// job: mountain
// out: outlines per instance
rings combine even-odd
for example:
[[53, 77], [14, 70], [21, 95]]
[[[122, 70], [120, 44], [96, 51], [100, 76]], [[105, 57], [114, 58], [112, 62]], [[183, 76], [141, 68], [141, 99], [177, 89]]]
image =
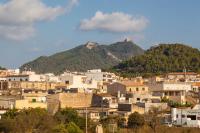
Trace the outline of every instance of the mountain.
[[110, 45], [100, 45], [97, 43], [93, 42], [89, 42], [84, 45], [81, 45], [72, 49], [63, 52], [57, 53], [51, 56], [42, 56], [32, 61], [25, 64], [20, 67], [21, 70], [28, 69], [34, 70], [38, 73], [45, 73], [52, 72], [56, 74], [59, 74], [66, 70], [66, 69], [72, 71], [85, 71], [89, 69], [98, 69], [96, 68], [106, 69], [115, 65], [116, 65], [122, 61], [136, 55], [144, 54], [144, 50], [132, 42], [126, 40], [122, 42], [118, 42]]
[[113, 68], [113, 71], [117, 72], [123, 76], [128, 77], [141, 75], [142, 76], [147, 76], [163, 74], [170, 72], [182, 72], [185, 68], [189, 71], [198, 72], [200, 72], [200, 52], [199, 50], [186, 45], [180, 44], [160, 44], [160, 45], [152, 47], [148, 50], [142, 55], [136, 56], [128, 60], [124, 61], [118, 65]]

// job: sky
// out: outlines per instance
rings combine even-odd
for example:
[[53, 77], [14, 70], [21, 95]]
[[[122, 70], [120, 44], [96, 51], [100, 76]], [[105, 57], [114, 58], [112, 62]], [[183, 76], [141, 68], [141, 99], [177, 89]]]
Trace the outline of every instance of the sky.
[[162, 43], [181, 43], [189, 45], [195, 48], [200, 48], [200, 7], [200, 0], [194, 0], [190, 1], [188, 0], [0, 0], [0, 66], [11, 68], [17, 68], [25, 63], [33, 60], [40, 56], [48, 56], [58, 52], [67, 50], [90, 41], [97, 42], [101, 44], [109, 44], [129, 38], [138, 45], [144, 49], [147, 49], [152, 46]]

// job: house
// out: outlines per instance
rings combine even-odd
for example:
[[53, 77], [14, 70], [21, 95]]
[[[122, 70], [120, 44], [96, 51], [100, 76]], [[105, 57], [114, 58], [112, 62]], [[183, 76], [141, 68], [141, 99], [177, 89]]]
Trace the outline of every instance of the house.
[[188, 127], [196, 127], [200, 128], [200, 106], [198, 105], [192, 109], [188, 108], [184, 109], [173, 108], [171, 112], [171, 116], [172, 122], [174, 125]]
[[47, 103], [45, 102], [29, 101], [28, 99], [19, 99], [21, 100], [16, 100], [15, 103], [15, 108], [17, 109], [21, 109], [36, 108], [42, 108], [47, 109]]
[[125, 118], [127, 123], [129, 115], [135, 112], [137, 112], [141, 114], [144, 114], [145, 113], [145, 109], [142, 107], [136, 105], [136, 104], [128, 102], [121, 102], [123, 103], [119, 103], [118, 106], [118, 112], [117, 110], [118, 115], [119, 115]]
[[30, 89], [26, 90], [22, 90], [22, 95], [21, 93], [22, 99], [16, 100], [15, 103], [15, 108], [17, 109], [32, 108], [38, 108], [36, 107], [45, 108], [46, 110], [47, 106], [46, 97], [48, 95], [47, 91], [43, 90], [39, 90]]
[[193, 72], [174, 72], [176, 73], [171, 73], [167, 74], [167, 79], [173, 81], [187, 81], [187, 82], [191, 81], [195, 81], [197, 78], [198, 74]]
[[148, 87], [141, 82], [137, 82], [129, 80], [125, 80], [127, 81], [117, 82], [116, 82], [112, 84], [108, 85], [107, 90], [108, 93], [113, 95], [118, 96], [119, 94], [124, 96], [125, 98], [126, 96], [126, 100], [132, 103], [141, 102], [147, 99], [151, 98], [151, 94], [149, 92]]
[[195, 93], [200, 93], [200, 82], [194, 82], [192, 85], [192, 91], [197, 92]]
[[61, 82], [64, 83], [69, 84], [69, 88], [73, 88], [88, 89], [97, 89], [98, 87], [98, 82], [96, 80], [90, 79], [88, 81], [87, 77], [88, 76], [86, 76], [82, 73], [76, 73], [67, 72], [63, 73], [60, 77]]
[[150, 101], [152, 102], [141, 102], [143, 103], [139, 102], [141, 103], [136, 103], [136, 105], [138, 105], [140, 107], [144, 108], [144, 112], [147, 113], [151, 110], [153, 109], [151, 108], [155, 108], [159, 111], [163, 111], [167, 109], [168, 108], [168, 104], [167, 103], [163, 103], [158, 101], [159, 102]]
[[116, 82], [119, 77], [117, 76], [113, 73], [106, 72], [102, 72], [102, 70], [100, 69], [94, 69], [92, 70], [88, 70], [85, 74], [87, 77], [87, 79], [91, 79], [101, 82], [106, 82], [111, 83]]
[[118, 93], [119, 92], [123, 94], [130, 93], [144, 94], [148, 93], [148, 87], [142, 83], [141, 82], [137, 82], [129, 80], [127, 82], [126, 80], [121, 82], [116, 82], [112, 84], [108, 85], [107, 90], [108, 93], [117, 95]]
[[19, 97], [11, 96], [0, 96], [0, 118], [1, 120], [1, 116], [5, 113], [7, 112], [5, 111], [15, 108], [15, 100], [18, 99], [19, 99]]
[[33, 82], [29, 81], [8, 81], [8, 87], [6, 88], [11, 89], [33, 89], [44, 90], [55, 89], [60, 87], [67, 88], [68, 86], [69, 85], [64, 83], [58, 82], [49, 82], [39, 81], [41, 82], [37, 81]]
[[155, 89], [152, 88], [153, 93], [157, 92], [157, 93], [159, 92], [161, 94], [160, 97], [164, 97], [175, 102], [178, 102], [184, 104], [186, 101], [186, 93], [192, 90], [192, 87], [190, 83], [182, 82], [164, 82], [160, 83], [154, 84], [154, 87]]
[[98, 107], [113, 108], [118, 108], [118, 105], [117, 98], [109, 94], [104, 93], [102, 94], [93, 94], [92, 103], [92, 105], [90, 106], [94, 107]]
[[92, 107], [88, 107], [90, 108], [85, 109], [87, 108], [78, 108], [76, 109], [79, 115], [83, 116], [84, 117], [86, 116], [86, 112], [87, 110], [87, 114], [88, 118], [89, 118], [94, 121], [97, 122], [103, 117], [106, 117], [110, 115], [115, 115], [116, 112], [117, 114], [117, 109], [106, 108]]
[[11, 96], [0, 96], [0, 110], [5, 109], [3, 110], [12, 109], [15, 107], [15, 100], [18, 99], [19, 99], [19, 97]]
[[29, 81], [29, 75], [21, 74], [17, 75], [9, 75], [6, 77], [7, 81]]

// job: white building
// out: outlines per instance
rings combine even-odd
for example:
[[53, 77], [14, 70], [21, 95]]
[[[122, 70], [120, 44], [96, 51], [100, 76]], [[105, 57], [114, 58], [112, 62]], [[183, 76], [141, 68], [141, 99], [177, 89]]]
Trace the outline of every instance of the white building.
[[46, 74], [36, 74], [35, 72], [31, 71], [23, 71], [22, 73], [13, 75], [9, 75], [6, 77], [7, 81], [29, 81], [34, 82], [38, 81], [39, 82], [43, 81], [43, 82], [47, 81], [45, 82], [60, 82], [59, 77], [54, 75], [55, 74], [50, 73]]
[[86, 78], [88, 77], [83, 74], [77, 73], [75, 73], [66, 72], [60, 76], [59, 80], [62, 82], [69, 84], [69, 88], [75, 88], [90, 89], [94, 89], [98, 88], [98, 82], [96, 80], [90, 79], [90, 80]]
[[106, 72], [102, 72], [101, 69], [92, 69], [94, 70], [89, 70], [84, 74], [88, 77], [86, 78], [89, 79], [95, 80], [101, 82], [109, 82], [110, 83], [118, 81], [117, 80], [117, 76], [113, 73]]
[[196, 107], [192, 109], [181, 109], [173, 108], [171, 113], [172, 121], [173, 124], [179, 126], [192, 127], [196, 127], [200, 128], [200, 108], [198, 107]]

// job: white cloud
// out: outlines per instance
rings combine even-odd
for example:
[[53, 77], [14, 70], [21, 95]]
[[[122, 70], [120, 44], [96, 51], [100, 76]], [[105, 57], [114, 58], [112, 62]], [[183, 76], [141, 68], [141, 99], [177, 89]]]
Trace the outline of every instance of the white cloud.
[[5, 39], [23, 40], [28, 38], [34, 35], [35, 31], [34, 25], [36, 22], [52, 20], [56, 18], [58, 16], [65, 13], [65, 12], [69, 12], [74, 5], [77, 4], [77, 0], [70, 0], [68, 6], [64, 7], [59, 6], [53, 7], [48, 6], [41, 1], [43, 0], [9, 0], [5, 3], [1, 3], [0, 6], [0, 37], [7, 38]]
[[104, 13], [100, 11], [98, 11], [93, 17], [89, 19], [85, 19], [81, 21], [79, 29], [84, 30], [88, 31], [91, 30], [96, 30], [114, 32], [137, 32], [141, 31], [145, 29], [148, 23], [148, 21], [145, 17], [139, 16], [141, 17], [134, 17], [128, 14], [127, 14], [120, 12], [115, 12], [108, 14], [109, 13]]

